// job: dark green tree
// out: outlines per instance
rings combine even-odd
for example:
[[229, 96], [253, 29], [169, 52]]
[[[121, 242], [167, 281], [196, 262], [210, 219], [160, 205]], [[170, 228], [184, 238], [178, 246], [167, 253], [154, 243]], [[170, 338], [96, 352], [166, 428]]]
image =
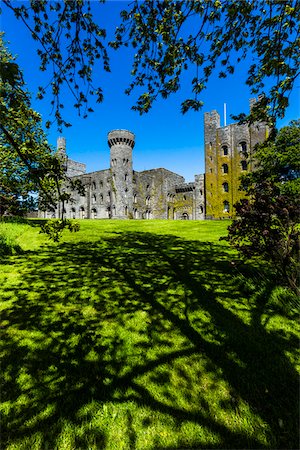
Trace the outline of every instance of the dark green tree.
[[57, 190], [64, 175], [59, 159], [55, 156], [47, 141], [45, 134], [42, 129], [41, 116], [31, 108], [30, 96], [26, 90], [22, 74], [15, 60], [6, 48], [1, 34], [0, 39], [0, 156], [1, 214], [8, 213], [20, 214], [25, 212], [29, 206], [33, 206], [32, 192], [40, 191], [41, 201], [50, 208], [55, 208], [58, 196]]
[[[38, 193], [38, 200], [40, 209], [55, 210], [60, 202], [62, 213], [60, 226], [63, 228], [70, 225], [63, 217], [64, 203], [71, 200], [70, 195], [65, 188], [69, 185], [77, 184], [68, 179], [66, 175], [63, 162], [58, 155], [54, 153], [47, 141], [47, 138], [42, 128], [42, 123], [40, 115], [32, 109], [30, 96], [26, 89], [21, 70], [5, 46], [3, 40], [3, 35], [0, 34], [0, 215], [9, 214], [20, 215], [37, 206], [33, 193]], [[77, 185], [77, 189], [82, 191], [82, 186]]]
[[229, 234], [227, 240], [246, 257], [259, 257], [270, 262], [279, 280], [286, 282], [299, 295], [299, 287], [300, 263], [299, 258], [300, 216], [300, 120], [291, 122], [289, 126], [282, 128], [274, 138], [258, 146], [254, 155], [256, 168], [253, 172], [243, 177], [241, 188], [247, 193], [247, 198], [235, 205], [237, 217], [229, 228]]

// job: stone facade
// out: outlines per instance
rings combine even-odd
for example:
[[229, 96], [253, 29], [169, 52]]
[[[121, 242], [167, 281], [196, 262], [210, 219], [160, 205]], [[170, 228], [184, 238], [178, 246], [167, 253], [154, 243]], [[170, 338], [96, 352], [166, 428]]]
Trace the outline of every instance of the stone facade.
[[[269, 129], [267, 125], [263, 123], [256, 123], [250, 126], [246, 124], [240, 125], [236, 123], [226, 126], [220, 127], [220, 116], [216, 110], [204, 114], [205, 150], [205, 194], [206, 218], [228, 218], [234, 216], [234, 212], [233, 205], [243, 197], [243, 193], [239, 189], [241, 175], [254, 169], [252, 155], [254, 147], [257, 143], [263, 142], [269, 136]], [[250, 109], [253, 105], [256, 99], [250, 99]]]
[[[108, 144], [110, 148], [110, 168], [86, 174], [86, 165], [68, 159], [66, 152], [66, 143], [64, 138], [59, 138], [57, 144], [57, 151], [65, 163], [67, 175], [76, 179], [80, 179], [85, 188], [85, 195], [81, 196], [76, 192], [72, 193], [73, 202], [65, 205], [66, 218], [82, 219], [86, 218], [97, 219], [103, 218], [120, 219], [132, 218], [137, 219], [190, 219], [201, 220], [205, 219], [204, 196], [204, 175], [196, 175], [194, 183], [186, 183], [184, 178], [180, 175], [163, 168], [147, 170], [140, 172], [133, 170], [133, 162], [132, 153], [135, 143], [135, 135], [128, 130], [113, 130], [108, 135]], [[61, 206], [55, 211], [40, 212], [40, 217], [59, 217], [61, 212]]]
[[[85, 188], [85, 195], [81, 196], [76, 192], [72, 192], [73, 202], [65, 205], [66, 218], [95, 219], [99, 218], [124, 219], [130, 218], [139, 219], [191, 219], [196, 220], [229, 218], [234, 216], [233, 205], [243, 197], [243, 193], [239, 190], [240, 176], [253, 168], [252, 152], [256, 144], [262, 142], [268, 137], [269, 129], [265, 123], [257, 123], [250, 126], [236, 123], [221, 127], [219, 114], [215, 110], [204, 114], [205, 156], [205, 174], [195, 175], [195, 181], [187, 184], [182, 176], [163, 168], [147, 170], [140, 172], [134, 171], [132, 154], [135, 143], [135, 135], [127, 130], [114, 130], [108, 133], [108, 143], [110, 150], [110, 168], [86, 174], [86, 165], [69, 159], [66, 153], [66, 142], [64, 138], [58, 138], [57, 151], [64, 162], [67, 175], [74, 179], [80, 179]], [[39, 217], [61, 217], [61, 208], [60, 204], [56, 211], [39, 212]], [[256, 99], [250, 99], [250, 109], [255, 103]]]

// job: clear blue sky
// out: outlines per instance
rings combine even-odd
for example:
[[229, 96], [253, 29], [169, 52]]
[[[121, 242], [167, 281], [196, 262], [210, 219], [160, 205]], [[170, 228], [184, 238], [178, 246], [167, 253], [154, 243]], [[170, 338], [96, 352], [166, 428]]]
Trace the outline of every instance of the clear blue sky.
[[[130, 109], [134, 103], [135, 95], [128, 97], [124, 93], [130, 82], [130, 72], [133, 50], [125, 48], [117, 51], [110, 51], [112, 73], [108, 74], [102, 72], [98, 74], [100, 84], [104, 90], [104, 102], [100, 104], [92, 103], [94, 111], [87, 119], [81, 119], [72, 105], [71, 95], [66, 91], [63, 100], [65, 107], [64, 119], [72, 123], [72, 127], [64, 130], [62, 134], [67, 139], [67, 152], [70, 158], [86, 163], [88, 171], [101, 170], [109, 167], [109, 149], [107, 143], [107, 133], [113, 129], [124, 128], [134, 132], [136, 136], [136, 144], [133, 154], [134, 169], [138, 171], [148, 169], [162, 167], [183, 175], [187, 181], [193, 181], [195, 174], [204, 173], [204, 153], [203, 118], [205, 112], [215, 109], [219, 111], [223, 125], [223, 104], [227, 104], [227, 124], [231, 122], [230, 115], [248, 111], [250, 94], [249, 88], [244, 84], [247, 66], [237, 66], [235, 73], [226, 79], [219, 79], [216, 74], [210, 81], [201, 98], [205, 102], [201, 112], [189, 112], [183, 116], [180, 112], [180, 103], [191, 96], [189, 83], [183, 83], [180, 92], [166, 100], [158, 101], [149, 113], [142, 116]], [[5, 32], [5, 38], [9, 43], [9, 49], [12, 54], [17, 56], [17, 62], [23, 70], [25, 80], [32, 95], [34, 108], [41, 113], [44, 121], [48, 120], [51, 109], [49, 98], [41, 101], [35, 100], [38, 85], [48, 84], [49, 74], [38, 71], [39, 63], [35, 43], [26, 29], [2, 3], [1, 30]], [[115, 27], [119, 22], [119, 12], [127, 7], [128, 1], [110, 1], [103, 5], [94, 2], [93, 6], [97, 17], [108, 32], [107, 42], [112, 38]], [[290, 105], [283, 120], [278, 122], [279, 127], [286, 125], [289, 121], [299, 117], [300, 91], [300, 79], [298, 81], [290, 99]], [[48, 133], [48, 140], [54, 147], [59, 133], [54, 125]]]

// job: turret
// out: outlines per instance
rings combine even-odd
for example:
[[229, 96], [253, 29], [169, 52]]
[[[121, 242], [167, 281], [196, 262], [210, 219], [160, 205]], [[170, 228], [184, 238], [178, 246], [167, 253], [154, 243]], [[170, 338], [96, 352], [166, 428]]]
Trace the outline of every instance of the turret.
[[126, 130], [113, 130], [108, 135], [108, 142], [110, 149], [110, 170], [111, 174], [110, 179], [110, 187], [111, 209], [113, 212], [112, 218], [127, 218], [132, 215], [133, 199], [133, 186], [132, 177], [133, 173], [132, 164], [132, 150], [135, 144], [135, 138], [134, 134]]
[[65, 156], [66, 154], [66, 139], [63, 137], [58, 137], [57, 140], [57, 153], [61, 155], [61, 156]]

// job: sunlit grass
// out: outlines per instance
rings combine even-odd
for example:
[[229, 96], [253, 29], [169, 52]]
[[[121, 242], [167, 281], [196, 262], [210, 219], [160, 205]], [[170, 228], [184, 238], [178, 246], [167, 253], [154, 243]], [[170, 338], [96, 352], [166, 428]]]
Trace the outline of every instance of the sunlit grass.
[[273, 448], [296, 448], [298, 417], [298, 379], [297, 370], [299, 331], [294, 312], [284, 314], [274, 303], [274, 286], [269, 283], [263, 268], [239, 262], [236, 253], [217, 239], [226, 233], [226, 222], [110, 221], [88, 221], [81, 221], [81, 230], [74, 234], [65, 232], [60, 244], [53, 244], [35, 227], [28, 227], [16, 238], [22, 252], [2, 259], [0, 282], [2, 384], [1, 388], [2, 444], [4, 449], [112, 449], [124, 449]]

